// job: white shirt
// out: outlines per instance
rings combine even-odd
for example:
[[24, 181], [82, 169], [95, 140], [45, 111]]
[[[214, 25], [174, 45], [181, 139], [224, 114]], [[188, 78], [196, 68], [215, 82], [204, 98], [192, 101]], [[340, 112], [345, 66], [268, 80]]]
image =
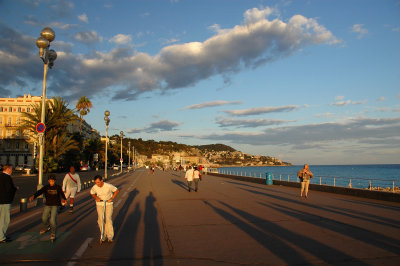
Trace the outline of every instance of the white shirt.
[[193, 177], [193, 179], [199, 179], [200, 177], [200, 172], [198, 170], [194, 170]]
[[185, 177], [187, 180], [188, 181], [193, 181], [193, 174], [194, 170], [192, 169], [190, 169], [186, 171]]
[[[96, 195], [101, 199], [101, 200], [106, 201], [112, 198], [114, 192], [118, 190], [114, 185], [108, 183], [104, 183], [102, 187], [100, 187], [96, 185], [93, 186], [90, 192], [91, 194]], [[97, 205], [104, 205], [104, 203], [102, 202], [96, 202]]]
[[[75, 174], [67, 173], [64, 178], [62, 188], [63, 191], [66, 191], [66, 187], [71, 188], [77, 187], [77, 192], [80, 192], [81, 188], [81, 183], [79, 175], [76, 172]], [[69, 175], [71, 175], [74, 180], [77, 181], [76, 183], [73, 181]]]

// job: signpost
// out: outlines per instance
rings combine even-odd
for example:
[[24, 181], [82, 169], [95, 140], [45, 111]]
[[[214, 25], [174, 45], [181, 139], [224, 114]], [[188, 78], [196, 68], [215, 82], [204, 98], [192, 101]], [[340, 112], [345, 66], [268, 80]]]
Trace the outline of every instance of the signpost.
[[36, 126], [36, 131], [39, 133], [44, 133], [45, 129], [46, 129], [45, 124], [40, 122], [40, 124], [39, 122]]

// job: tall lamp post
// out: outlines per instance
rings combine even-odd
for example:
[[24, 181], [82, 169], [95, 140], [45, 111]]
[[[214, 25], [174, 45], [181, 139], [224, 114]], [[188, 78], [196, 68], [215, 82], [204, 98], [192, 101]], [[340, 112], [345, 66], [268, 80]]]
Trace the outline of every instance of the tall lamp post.
[[123, 142], [122, 144], [123, 138], [124, 134], [123, 136], [123, 131], [120, 131], [121, 143], [121, 153], [120, 162], [121, 166], [120, 173], [122, 173], [123, 158], [122, 154], [122, 150]]
[[131, 157], [130, 158], [131, 150], [130, 152], [131, 143], [132, 142], [128, 141], [128, 167], [129, 171], [131, 167], [130, 165]]
[[[36, 44], [39, 49], [39, 55], [42, 60], [44, 64], [43, 85], [42, 94], [41, 117], [41, 123], [45, 124], [45, 115], [46, 93], [46, 88], [47, 74], [48, 68], [52, 68], [57, 57], [57, 53], [54, 50], [50, 49], [50, 44], [55, 38], [55, 32], [51, 28], [47, 27], [41, 31], [41, 37], [37, 38]], [[44, 142], [44, 133], [39, 133], [39, 154], [40, 152], [39, 159], [39, 172], [37, 190], [41, 189], [43, 186], [42, 182], [43, 178], [43, 167], [44, 147], [45, 143]], [[37, 204], [39, 205], [43, 203], [43, 197], [38, 197]]]
[[107, 179], [107, 171], [108, 165], [107, 161], [108, 159], [107, 155], [108, 143], [108, 126], [110, 122], [110, 121], [109, 117], [110, 113], [107, 109], [104, 113], [105, 114], [104, 121], [105, 119], [106, 131], [106, 137], [105, 154], [105, 179]]

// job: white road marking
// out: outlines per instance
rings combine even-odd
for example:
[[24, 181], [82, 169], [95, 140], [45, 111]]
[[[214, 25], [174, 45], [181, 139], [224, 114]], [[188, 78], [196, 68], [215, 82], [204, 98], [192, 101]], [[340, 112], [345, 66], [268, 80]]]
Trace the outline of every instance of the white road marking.
[[[93, 239], [94, 238], [87, 238], [77, 251], [75, 253], [72, 257], [71, 260], [76, 260], [80, 258], [86, 250], [88, 247], [90, 243]], [[76, 264], [76, 261], [72, 261], [68, 262], [67, 266], [72, 266]]]

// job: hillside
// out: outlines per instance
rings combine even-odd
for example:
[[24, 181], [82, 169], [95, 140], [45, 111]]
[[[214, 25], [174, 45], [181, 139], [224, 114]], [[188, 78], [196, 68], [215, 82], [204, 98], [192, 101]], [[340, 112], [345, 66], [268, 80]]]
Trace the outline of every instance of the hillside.
[[226, 151], [233, 152], [237, 151], [233, 148], [224, 144], [208, 144], [210, 145], [205, 145], [195, 146], [193, 147], [200, 149], [202, 153], [210, 152], [212, 151], [219, 152]]

